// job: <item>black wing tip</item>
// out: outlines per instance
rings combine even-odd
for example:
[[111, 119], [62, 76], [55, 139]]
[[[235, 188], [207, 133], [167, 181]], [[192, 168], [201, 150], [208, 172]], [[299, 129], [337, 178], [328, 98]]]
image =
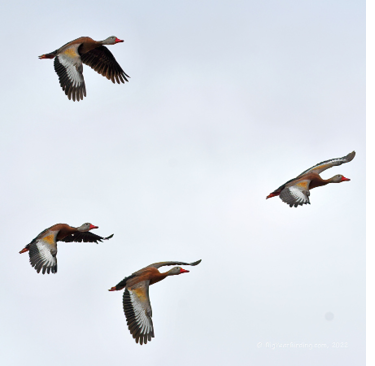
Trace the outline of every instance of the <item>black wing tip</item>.
[[292, 207], [298, 208], [297, 207], [305, 205], [310, 204], [310, 201], [308, 201], [300, 203], [288, 203], [284, 201], [282, 201], [289, 205], [289, 207], [293, 208]]
[[345, 158], [347, 161], [348, 162], [352, 161], [354, 158], [356, 154], [355, 150], [354, 152], [353, 150], [352, 152], [348, 154]]
[[36, 271], [38, 273], [42, 272], [43, 275], [47, 273], [48, 274], [53, 273], [51, 274], [56, 274], [57, 272], [57, 265], [48, 267], [49, 266], [44, 266], [37, 263], [35, 264], [31, 264], [31, 265]]
[[103, 240], [107, 240], [111, 239], [114, 235], [115, 234], [112, 234], [106, 237], [101, 237], [93, 242], [97, 243], [96, 244], [102, 243]]
[[195, 266], [201, 263], [202, 259], [199, 260], [191, 263], [190, 264], [191, 266]]
[[154, 330], [152, 329], [149, 333], [145, 334], [133, 333], [131, 333], [136, 343], [141, 345], [146, 344], [148, 343], [146, 342], [151, 342], [152, 338], [155, 338], [154, 334]]

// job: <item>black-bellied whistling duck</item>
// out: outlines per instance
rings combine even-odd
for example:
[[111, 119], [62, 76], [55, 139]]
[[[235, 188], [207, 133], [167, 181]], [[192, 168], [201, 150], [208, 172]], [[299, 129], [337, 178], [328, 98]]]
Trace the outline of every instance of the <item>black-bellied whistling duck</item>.
[[189, 271], [179, 267], [175, 267], [168, 271], [163, 273], [159, 272], [158, 268], [169, 265], [183, 265], [196, 266], [202, 261], [201, 260], [191, 263], [169, 261], [165, 262], [154, 263], [134, 273], [130, 276], [125, 278], [115, 286], [108, 291], [115, 291], [125, 289], [123, 296], [123, 307], [127, 322], [128, 327], [136, 343], [145, 344], [154, 336], [154, 329], [152, 319], [152, 311], [149, 296], [149, 286], [162, 280], [168, 276], [178, 275]]
[[52, 272], [53, 273], [57, 273], [57, 241], [72, 242], [93, 242], [97, 243], [103, 240], [107, 240], [113, 237], [113, 234], [107, 237], [102, 237], [88, 231], [99, 228], [89, 223], [85, 223], [79, 227], [72, 227], [66, 224], [56, 224], [44, 230], [18, 253], [23, 253], [29, 251], [30, 263], [36, 270], [38, 273], [42, 270], [43, 274]]
[[125, 73], [117, 62], [112, 54], [104, 45], [111, 45], [124, 41], [112, 36], [102, 41], [95, 41], [89, 37], [80, 37], [66, 44], [53, 52], [39, 56], [39, 59], [51, 59], [55, 58], [54, 65], [55, 70], [59, 77], [60, 84], [68, 98], [79, 101], [86, 95], [86, 91], [84, 79], [82, 62], [89, 66], [102, 75], [106, 77], [114, 83], [124, 83], [128, 80], [129, 76]]
[[345, 181], [350, 181], [350, 179], [346, 178], [342, 175], [338, 175], [326, 180], [322, 179], [319, 174], [325, 170], [334, 166], [338, 166], [344, 163], [350, 162], [355, 156], [355, 150], [344, 157], [332, 159], [319, 163], [305, 171], [295, 178], [290, 180], [268, 195], [266, 199], [280, 195], [280, 199], [291, 207], [306, 204], [310, 204], [309, 198], [310, 194], [309, 190], [321, 186], [331, 183], [339, 183]]

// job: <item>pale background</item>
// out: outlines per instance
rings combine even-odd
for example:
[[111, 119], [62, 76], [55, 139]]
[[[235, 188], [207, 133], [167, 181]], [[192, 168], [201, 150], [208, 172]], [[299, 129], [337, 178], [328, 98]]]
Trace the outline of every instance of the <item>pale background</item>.
[[[0, 360], [3, 365], [177, 365], [365, 365], [365, 3], [357, 1], [191, 1], [119, 1], [11, 2], [2, 5], [0, 28], [2, 34], [0, 147], [2, 244], [0, 248], [1, 293]], [[87, 97], [80, 103], [69, 101], [61, 89], [51, 61], [36, 58], [84, 34], [98, 40], [114, 35], [126, 41], [108, 48], [131, 79], [126, 85], [115, 85], [84, 65]], [[110, 293], [106, 290], [134, 271], [153, 262], [169, 260], [193, 261], [202, 258], [202, 263], [183, 276], [168, 278], [150, 289], [156, 338], [144, 347], [136, 344], [128, 331], [122, 308], [122, 293]], [[88, 221], [100, 227], [95, 233], [105, 236], [115, 232], [112, 240], [101, 244], [59, 244], [57, 275], [38, 275], [19, 251], [45, 228], [61, 221], [76, 227]], [[323, 172], [324, 179], [340, 173], [352, 181], [311, 191], [311, 205], [292, 209], [277, 198], [265, 201], [265, 197], [281, 184], [322, 160], [343, 156], [355, 149], [357, 155], [353, 162]], [[290, 348], [290, 343], [308, 346]]]

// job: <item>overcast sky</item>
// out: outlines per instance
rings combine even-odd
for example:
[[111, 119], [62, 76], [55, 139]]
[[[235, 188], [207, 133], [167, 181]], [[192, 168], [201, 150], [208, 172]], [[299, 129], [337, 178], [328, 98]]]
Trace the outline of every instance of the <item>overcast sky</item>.
[[[0, 359], [4, 365], [100, 366], [105, 365], [277, 365], [300, 366], [365, 365], [365, 2], [352, 0], [282, 1], [112, 1], [102, 2], [77, 0], [60, 3], [45, 1], [3, 3], [0, 26], [2, 37], [0, 155], [3, 237], [0, 249], [1, 292]], [[79, 102], [69, 101], [61, 89], [51, 61], [37, 58], [82, 35], [101, 40], [113, 35], [126, 41], [108, 48], [131, 79], [126, 85], [114, 85], [84, 64], [87, 98]], [[148, 345], [137, 345], [128, 331], [122, 308], [122, 292], [106, 291], [126, 276], [150, 263], [172, 260], [191, 262], [202, 258], [200, 266], [189, 268], [190, 273], [170, 278], [149, 288], [156, 336]], [[76, 227], [87, 221], [100, 227], [94, 233], [113, 236], [112, 240], [99, 244], [58, 243], [58, 274], [39, 275], [30, 265], [28, 255], [17, 253], [42, 230], [60, 221]], [[353, 161], [321, 173], [325, 179], [341, 173], [352, 181], [312, 190], [309, 205], [291, 209], [278, 198], [264, 199], [270, 192], [316, 163], [345, 155], [354, 150], [358, 153]]]

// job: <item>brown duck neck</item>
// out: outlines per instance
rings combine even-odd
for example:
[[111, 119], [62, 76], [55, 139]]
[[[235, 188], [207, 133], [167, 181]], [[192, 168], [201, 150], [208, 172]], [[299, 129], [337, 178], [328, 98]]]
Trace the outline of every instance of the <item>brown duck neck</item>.
[[150, 286], [151, 285], [160, 281], [164, 279], [168, 276], [170, 275], [169, 270], [168, 272], [164, 272], [162, 273], [158, 272], [158, 273], [154, 275], [150, 282]]
[[56, 238], [57, 241], [64, 239], [67, 236], [73, 233], [77, 232], [77, 228], [72, 227], [66, 224], [60, 224], [56, 229], [60, 230], [59, 231]]
[[311, 180], [310, 181], [309, 189], [312, 189], [318, 187], [323, 186], [329, 183], [330, 183], [330, 181], [329, 179], [327, 180], [322, 179], [318, 174], [314, 174], [306, 177]]

